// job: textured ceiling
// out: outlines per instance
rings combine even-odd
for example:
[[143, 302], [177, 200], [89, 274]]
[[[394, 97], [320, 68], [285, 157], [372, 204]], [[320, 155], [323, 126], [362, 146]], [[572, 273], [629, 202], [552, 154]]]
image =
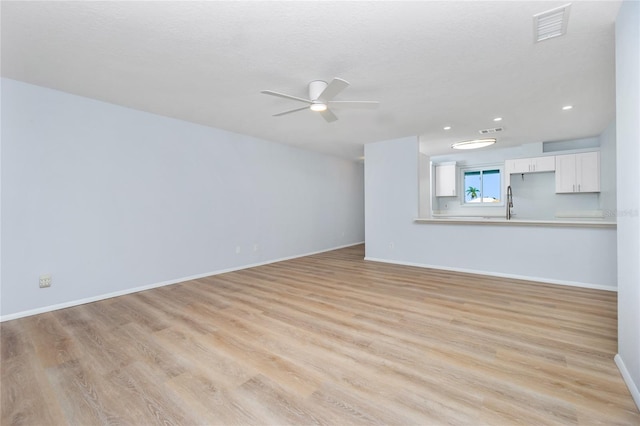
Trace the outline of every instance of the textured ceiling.
[[[354, 159], [362, 155], [364, 143], [415, 135], [427, 142], [435, 153], [448, 153], [451, 142], [478, 137], [478, 130], [503, 125], [506, 130], [498, 135], [500, 146], [592, 136], [600, 133], [615, 117], [614, 21], [621, 2], [613, 1], [595, 2], [573, 1], [567, 35], [539, 43], [533, 43], [533, 15], [567, 3], [533, 1], [521, 2], [208, 2], [2, 2], [2, 76], [145, 111]], [[378, 100], [381, 104], [378, 110], [334, 110], [339, 120], [329, 124], [310, 110], [272, 118], [272, 114], [303, 106], [294, 101], [259, 94], [264, 88], [307, 98], [307, 83], [314, 79], [330, 80], [335, 76], [352, 83], [336, 100]], [[570, 112], [560, 110], [567, 103], [575, 106]], [[497, 115], [504, 118], [500, 124], [492, 121]]]

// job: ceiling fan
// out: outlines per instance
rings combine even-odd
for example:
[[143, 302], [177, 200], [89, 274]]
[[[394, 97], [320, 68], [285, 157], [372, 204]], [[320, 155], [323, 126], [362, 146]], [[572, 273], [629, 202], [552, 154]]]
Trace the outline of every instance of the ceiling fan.
[[306, 106], [290, 110], [273, 115], [280, 116], [308, 109], [317, 112], [328, 122], [332, 122], [338, 119], [336, 115], [328, 107], [346, 107], [372, 109], [379, 107], [379, 102], [375, 101], [336, 101], [332, 99], [349, 86], [348, 82], [339, 78], [334, 78], [330, 83], [320, 80], [316, 80], [309, 83], [308, 87], [309, 99], [299, 97], [273, 91], [269, 90], [264, 90], [260, 93], [294, 100], [308, 104]]

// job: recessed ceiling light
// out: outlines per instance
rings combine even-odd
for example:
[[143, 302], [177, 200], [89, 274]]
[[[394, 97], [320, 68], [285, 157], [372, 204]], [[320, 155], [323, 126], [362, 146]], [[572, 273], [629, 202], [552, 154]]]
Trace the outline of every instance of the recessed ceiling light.
[[493, 119], [494, 122], [498, 122], [502, 120], [502, 117], [497, 117]]
[[486, 138], [484, 139], [479, 139], [459, 142], [452, 144], [452, 149], [476, 149], [485, 147], [496, 143], [496, 138]]
[[571, 105], [565, 105], [567, 106], [563, 106], [562, 109], [563, 110], [570, 110], [574, 107]]
[[446, 126], [442, 129], [446, 130], [450, 130], [451, 128], [451, 126]]

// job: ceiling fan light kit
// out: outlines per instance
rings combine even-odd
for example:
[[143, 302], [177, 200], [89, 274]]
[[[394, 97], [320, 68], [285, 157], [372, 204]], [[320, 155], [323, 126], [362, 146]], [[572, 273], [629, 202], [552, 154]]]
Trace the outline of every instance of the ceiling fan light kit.
[[325, 103], [318, 101], [313, 101], [309, 108], [313, 111], [318, 112], [326, 111], [327, 110], [327, 106]]
[[[369, 109], [378, 107], [379, 102], [375, 101], [333, 101], [334, 97], [336, 96], [349, 86], [348, 82], [339, 78], [334, 78], [330, 83], [320, 80], [315, 80], [309, 83], [308, 88], [309, 99], [299, 97], [269, 90], [264, 90], [260, 93], [306, 103], [311, 111], [318, 112], [328, 122], [332, 122], [337, 120], [337, 116], [329, 109], [330, 106], [360, 108], [365, 108]], [[275, 114], [273, 116], [280, 116], [308, 109], [303, 107]]]

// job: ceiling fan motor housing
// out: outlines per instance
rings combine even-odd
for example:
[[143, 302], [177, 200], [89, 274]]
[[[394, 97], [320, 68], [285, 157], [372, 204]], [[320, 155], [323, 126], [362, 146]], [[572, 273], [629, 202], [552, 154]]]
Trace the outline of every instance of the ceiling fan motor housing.
[[309, 99], [313, 101], [317, 100], [319, 97], [323, 92], [327, 86], [328, 84], [327, 82], [320, 80], [316, 80], [309, 83]]

